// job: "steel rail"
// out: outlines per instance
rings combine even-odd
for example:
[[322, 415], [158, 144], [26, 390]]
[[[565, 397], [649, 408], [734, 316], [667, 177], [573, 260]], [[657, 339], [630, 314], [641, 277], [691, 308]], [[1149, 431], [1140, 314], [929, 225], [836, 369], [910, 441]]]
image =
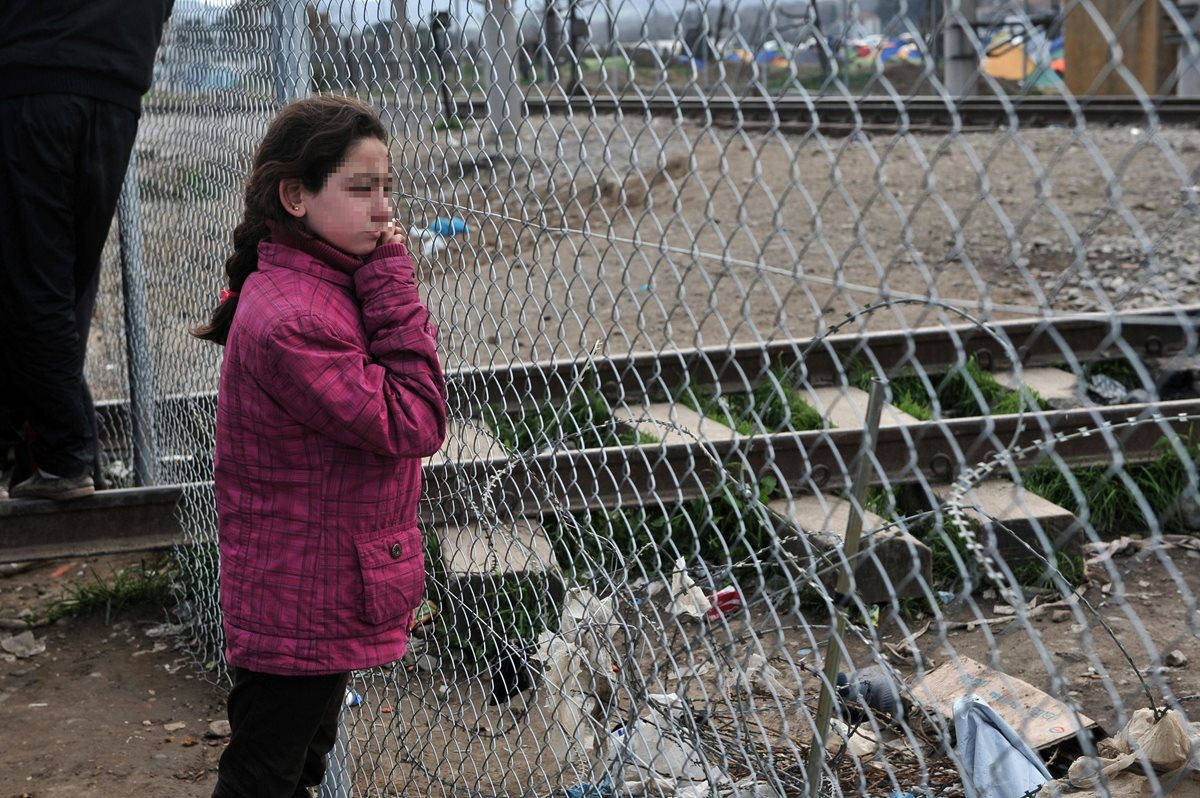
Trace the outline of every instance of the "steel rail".
[[[744, 391], [753, 387], [774, 364], [790, 365], [815, 339], [791, 340], [638, 353], [600, 358], [510, 364], [489, 368], [461, 369], [447, 373], [448, 388], [460, 403], [451, 406], [469, 408], [477, 405], [480, 395], [509, 408], [535, 401], [559, 401], [582, 374], [592, 372], [600, 389], [610, 401], [634, 402], [644, 396], [658, 400], [670, 398], [686, 385], [698, 390]], [[1025, 367], [1089, 362], [1131, 353], [1143, 358], [1160, 359], [1197, 349], [1200, 306], [1188, 306], [1173, 310], [1152, 310], [1118, 314], [1094, 313], [991, 323], [988, 328], [1013, 345]], [[852, 362], [866, 368], [877, 362], [886, 377], [911, 366], [932, 374], [959, 365], [972, 355], [984, 370], [1005, 371], [1015, 366], [992, 337], [972, 323], [892, 331], [830, 335], [810, 350], [796, 373], [802, 383], [815, 387], [842, 384]]]
[[[623, 93], [617, 94], [525, 96], [522, 109], [525, 116], [563, 114], [614, 114], [697, 119], [721, 125], [752, 123], [816, 131], [828, 126], [877, 129], [985, 127], [1071, 125], [1121, 125], [1136, 122], [1147, 124], [1200, 126], [1200, 99], [1170, 96], [1138, 97], [984, 96], [953, 98], [935, 95], [892, 98], [886, 95], [847, 96], [815, 96], [807, 94], [788, 94], [777, 96], [750, 95], [742, 97], [687, 95], [665, 96]], [[461, 100], [459, 106], [476, 118], [487, 114], [483, 100]]]
[[[672, 398], [686, 385], [696, 390], [743, 391], [752, 386], [775, 364], [791, 364], [815, 339], [790, 339], [767, 342], [635, 353], [605, 357], [502, 364], [494, 367], [453, 369], [446, 372], [450, 406], [460, 413], [476, 414], [482, 409], [481, 396], [496, 409], [562, 400], [581, 375], [592, 374], [602, 393], [612, 402], [638, 403], [644, 396], [656, 401]], [[1094, 313], [994, 322], [988, 327], [1015, 347], [1023, 367], [1049, 366], [1070, 362], [1083, 363], [1131, 354], [1148, 359], [1162, 359], [1200, 348], [1200, 305], [1168, 309], [1152, 309], [1116, 314]], [[972, 355], [984, 370], [1005, 371], [1014, 365], [989, 334], [970, 324], [828, 336], [808, 353], [797, 373], [800, 382], [816, 387], [841, 384], [851, 363], [867, 368], [876, 363], [888, 377], [909, 366], [934, 374], [960, 364]], [[211, 425], [216, 405], [215, 391], [166, 397], [155, 410], [161, 416]], [[128, 428], [128, 406], [122, 401], [98, 403], [101, 429], [112, 435]]]
[[[840, 383], [850, 363], [880, 368], [887, 377], [910, 366], [934, 373], [974, 357], [984, 368], [1007, 369], [1013, 365], [995, 338], [1009, 342], [1024, 366], [1087, 362], [1114, 355], [1161, 359], [1196, 350], [1200, 306], [1112, 315], [1098, 313], [994, 323], [990, 335], [971, 324], [823, 337], [815, 346], [813, 339], [632, 354], [624, 356], [508, 365], [490, 369], [465, 368], [448, 373], [452, 406], [478, 412], [481, 395], [509, 407], [559, 400], [589, 370], [612, 400], [626, 402], [672, 397], [685, 383], [697, 388], [740, 392], [774, 365], [795, 363], [807, 349], [797, 380], [816, 386]], [[459, 462], [436, 461], [426, 466], [426, 484], [439, 494], [423, 504], [424, 521], [435, 524], [476, 519], [487, 500], [517, 514], [537, 515], [553, 502], [572, 510], [672, 504], [707, 494], [725, 481], [728, 468], [749, 478], [769, 474], [794, 492], [839, 489], [861, 433], [855, 428], [738, 437], [732, 441], [557, 451], [530, 458], [500, 457]], [[29, 559], [160, 547], [178, 542], [179, 528], [172, 511], [181, 487], [107, 491], [68, 505], [40, 502], [0, 502], [0, 558]], [[958, 470], [1014, 442], [1016, 415], [934, 421], [882, 429], [877, 442], [882, 476], [891, 483], [948, 481]], [[1137, 414], [1157, 411], [1176, 419], [1200, 413], [1200, 399], [1157, 404], [1028, 413], [1021, 443]], [[211, 427], [216, 405], [215, 393], [165, 398], [156, 412], [202, 431]], [[1148, 459], [1167, 425], [1190, 437], [1191, 423], [1166, 420], [1121, 433], [1127, 460]], [[1109, 463], [1112, 443], [1099, 435], [1055, 443], [1056, 453], [1071, 465]], [[129, 411], [122, 403], [107, 403], [98, 408], [105, 429], [120, 430]]]
[[[849, 466], [862, 440], [862, 429], [847, 428], [738, 437], [730, 440], [556, 451], [513, 462], [504, 457], [427, 465], [425, 472], [427, 486], [445, 486], [443, 491], [428, 497], [425, 521], [437, 524], [470, 522], [473, 508], [484, 505], [477, 486], [489, 485], [492, 506], [513, 508], [513, 515], [541, 515], [553, 504], [570, 510], [607, 509], [630, 506], [669, 506], [710, 494], [721, 485], [732, 487], [727, 472], [749, 480], [769, 474], [795, 494], [836, 491], [847, 487]], [[1115, 440], [1126, 463], [1145, 461], [1158, 456], [1156, 448], [1169, 428], [1185, 440], [1194, 438], [1200, 398], [1164, 402], [931, 421], [881, 428], [875, 445], [878, 464], [872, 484], [947, 484], [963, 469], [1010, 447], [1044, 443], [1044, 456], [1054, 455], [1070, 467], [1111, 465]], [[1106, 436], [1103, 432], [1067, 438], [1080, 430], [1124, 422], [1141, 417], [1149, 422]]]
[[[421, 508], [421, 522], [434, 526], [478, 522], [488, 506], [499, 508], [501, 522], [520, 516], [541, 516], [553, 505], [572, 511], [607, 510], [635, 506], [668, 508], [723, 488], [738, 489], [728, 474], [750, 481], [768, 474], [795, 494], [845, 489], [848, 467], [861, 443], [862, 430], [847, 428], [738, 437], [731, 440], [554, 451], [526, 458], [505, 457], [428, 463], [424, 469], [426, 492]], [[963, 469], [1011, 447], [1038, 444], [1044, 456], [1052, 455], [1073, 467], [1112, 464], [1116, 445], [1125, 463], [1144, 461], [1158, 456], [1157, 447], [1168, 430], [1185, 439], [1195, 439], [1200, 398], [1166, 402], [929, 421], [880, 429], [875, 450], [878, 465], [871, 484], [947, 484]], [[173, 510], [186, 485], [99, 492], [92, 497], [67, 504], [39, 501], [0, 502], [0, 562], [160, 548], [184, 542]], [[1102, 428], [1140, 418], [1148, 423], [1107, 433]], [[1085, 435], [1074, 434], [1093, 427], [1100, 431]]]
[[[935, 95], [892, 97], [887, 95], [837, 96], [792, 93], [775, 96], [752, 94], [742, 97], [692, 95], [647, 95], [640, 93], [526, 96], [519, 107], [523, 118], [568, 114], [588, 116], [614, 114], [695, 119], [721, 126], [770, 127], [786, 132], [865, 130], [946, 130], [968, 128], [1123, 125], [1127, 124], [1200, 126], [1200, 100], [1178, 96], [1120, 97], [1094, 96], [980, 96], [957, 98]], [[211, 114], [231, 112], [265, 113], [263, 106], [234, 96], [214, 94], [190, 96], [150, 96], [144, 104], [149, 113]], [[486, 103], [481, 97], [454, 99], [461, 115], [473, 118], [486, 118]]]

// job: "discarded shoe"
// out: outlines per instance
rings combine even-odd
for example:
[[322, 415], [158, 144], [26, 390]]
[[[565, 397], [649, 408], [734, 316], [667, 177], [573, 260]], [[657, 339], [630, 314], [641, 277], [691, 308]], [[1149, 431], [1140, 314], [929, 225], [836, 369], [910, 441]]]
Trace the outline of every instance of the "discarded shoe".
[[45, 476], [40, 470], [27, 479], [11, 488], [8, 495], [13, 499], [37, 499], [66, 500], [82, 498], [93, 494], [95, 490], [93, 479], [89, 474], [72, 477]]
[[534, 687], [528, 660], [528, 647], [517, 641], [502, 641], [496, 656], [488, 665], [491, 676], [491, 693], [488, 700], [491, 705], [499, 705], [507, 703], [517, 694]]
[[849, 677], [840, 671], [836, 678], [836, 688], [843, 716], [853, 722], [861, 722], [867, 719], [867, 710], [884, 715], [894, 720], [902, 719], [907, 713], [903, 698], [893, 677], [881, 667], [873, 665], [858, 671]]

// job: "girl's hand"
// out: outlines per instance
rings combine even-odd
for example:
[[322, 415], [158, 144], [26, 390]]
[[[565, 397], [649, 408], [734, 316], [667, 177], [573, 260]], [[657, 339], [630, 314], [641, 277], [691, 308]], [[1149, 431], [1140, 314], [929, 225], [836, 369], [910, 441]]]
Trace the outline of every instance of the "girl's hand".
[[393, 220], [388, 223], [387, 227], [381, 235], [378, 246], [383, 246], [390, 243], [404, 243], [406, 239], [405, 235], [401, 231], [396, 220]]

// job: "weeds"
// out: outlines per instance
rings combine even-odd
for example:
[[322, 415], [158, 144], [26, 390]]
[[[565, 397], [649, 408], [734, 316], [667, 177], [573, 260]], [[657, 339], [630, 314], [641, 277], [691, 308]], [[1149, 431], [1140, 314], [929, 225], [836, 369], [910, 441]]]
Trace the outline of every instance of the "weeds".
[[580, 449], [656, 442], [652, 436], [620, 426], [613, 417], [607, 400], [600, 391], [593, 377], [564, 399], [562, 403], [539, 410], [523, 410], [509, 414], [498, 408], [487, 408], [486, 421], [501, 443], [512, 453], [535, 452], [551, 446], [563, 445]]
[[1105, 376], [1113, 379], [1120, 383], [1128, 390], [1143, 388], [1143, 383], [1134, 365], [1126, 359], [1102, 361], [1087, 364], [1084, 368], [1084, 378], [1089, 381], [1092, 376]]
[[[1156, 445], [1157, 456], [1149, 462], [1121, 466], [1125, 479], [1111, 467], [1102, 466], [1075, 468], [1070, 471], [1077, 489], [1058, 465], [1047, 462], [1023, 473], [1023, 483], [1026, 488], [1087, 521], [1102, 535], [1110, 536], [1145, 531], [1155, 523], [1163, 529], [1179, 522], [1180, 498], [1196, 486], [1189, 484], [1188, 468], [1167, 439]], [[1187, 454], [1194, 474], [1200, 444], [1188, 443]], [[1148, 506], [1153, 518], [1148, 517], [1138, 502], [1138, 493]]]
[[1012, 568], [1014, 578], [1021, 585], [1044, 589], [1056, 589], [1059, 585], [1058, 578], [1060, 578], [1073, 588], [1083, 583], [1085, 576], [1084, 557], [1059, 550], [1055, 552], [1055, 560], [1053, 564], [1034, 559], [1018, 564]]
[[805, 431], [825, 428], [825, 422], [820, 412], [807, 403], [798, 387], [793, 384], [786, 368], [777, 364], [771, 371], [770, 376], [748, 393], [709, 394], [696, 394], [686, 384], [676, 399], [704, 416], [733, 429], [742, 434], [771, 433], [783, 431]]
[[611, 511], [597, 510], [574, 513], [569, 524], [552, 515], [544, 520], [544, 527], [552, 543], [556, 559], [566, 573], [591, 575], [585, 572], [612, 574], [631, 571], [650, 577], [669, 572], [680, 557], [690, 562], [701, 561], [718, 569], [728, 569], [736, 581], [769, 566], [760, 555], [771, 548], [776, 540], [774, 526], [767, 517], [764, 505], [775, 494], [776, 482], [768, 476], [758, 481], [758, 495], [749, 499], [735, 494], [733, 484], [727, 482], [707, 497], [685, 502], [671, 510], [640, 507]]
[[46, 617], [52, 622], [68, 616], [82, 616], [103, 610], [106, 625], [110, 623], [114, 614], [125, 608], [140, 605], [166, 606], [171, 600], [175, 574], [174, 562], [167, 559], [152, 564], [142, 563], [115, 571], [109, 581], [105, 581], [94, 569], [90, 569], [92, 580], [83, 584], [71, 585], [64, 590], [64, 596], [50, 605]]
[[457, 116], [439, 116], [432, 125], [432, 131], [464, 130], [465, 126], [462, 120]]
[[[1022, 404], [1021, 393], [1004, 387], [988, 372], [979, 367], [974, 358], [970, 357], [966, 362], [941, 375], [931, 375], [926, 378], [933, 389], [932, 396], [924, 378], [914, 373], [900, 374], [887, 380], [892, 404], [904, 412], [920, 420], [926, 421], [934, 419], [935, 402], [942, 418], [954, 418], [993, 414], [997, 415], [1014, 414], [1020, 411]], [[857, 364], [851, 364], [848, 370], [852, 386], [868, 391], [875, 371]], [[1046, 403], [1032, 389], [1024, 389], [1026, 397], [1024, 404], [1025, 410], [1048, 409]]]

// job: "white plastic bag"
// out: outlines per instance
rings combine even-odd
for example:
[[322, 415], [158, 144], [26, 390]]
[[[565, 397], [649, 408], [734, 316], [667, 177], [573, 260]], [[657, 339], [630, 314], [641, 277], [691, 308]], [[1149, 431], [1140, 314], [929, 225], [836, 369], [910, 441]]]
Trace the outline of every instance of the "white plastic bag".
[[959, 698], [954, 702], [953, 711], [958, 753], [967, 798], [1017, 798], [1037, 789], [1051, 780], [1051, 776], [1039, 757], [995, 711], [980, 697], [972, 695]]

